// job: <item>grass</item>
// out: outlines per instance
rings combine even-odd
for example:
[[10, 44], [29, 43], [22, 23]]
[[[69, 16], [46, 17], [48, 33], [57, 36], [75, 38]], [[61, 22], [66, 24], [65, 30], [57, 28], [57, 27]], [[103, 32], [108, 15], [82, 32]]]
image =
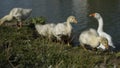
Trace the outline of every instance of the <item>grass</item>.
[[92, 68], [101, 66], [103, 64], [108, 68], [112, 68], [116, 65], [118, 67], [120, 67], [120, 52], [114, 53], [110, 52], [92, 51], [85, 51], [80, 47], [73, 47], [67, 46], [67, 44], [53, 42], [49, 40], [38, 35], [35, 29], [31, 28], [28, 26], [27, 25], [22, 27], [22, 28], [18, 30], [16, 27], [6, 26], [2, 25], [4, 26], [0, 26], [0, 68], [15, 68], [13, 67], [22, 68]]

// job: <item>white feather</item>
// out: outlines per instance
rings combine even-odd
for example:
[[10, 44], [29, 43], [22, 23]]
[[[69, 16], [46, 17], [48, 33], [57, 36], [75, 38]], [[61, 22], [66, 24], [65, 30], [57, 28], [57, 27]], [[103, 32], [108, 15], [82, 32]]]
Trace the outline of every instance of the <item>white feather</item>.
[[67, 21], [63, 23], [59, 23], [55, 26], [53, 30], [53, 35], [58, 39], [56, 40], [61, 40], [62, 35], [63, 36], [67, 36], [70, 37], [72, 29], [72, 27], [70, 23], [77, 23], [77, 21], [75, 17], [73, 16], [69, 16], [67, 19]]
[[27, 19], [30, 15], [32, 11], [32, 9], [28, 9], [20, 8], [13, 8], [8, 15], [5, 15], [2, 19], [1, 17], [0, 24], [1, 25], [6, 21], [10, 21], [14, 19], [14, 18], [18, 20], [17, 21], [21, 22], [23, 20]]
[[98, 32], [99, 36], [101, 36], [107, 38], [109, 46], [112, 46], [114, 49], [115, 47], [112, 41], [112, 37], [110, 35], [103, 31], [103, 23], [104, 25], [102, 17], [99, 13], [94, 13], [93, 16], [97, 19], [99, 24], [97, 32]]
[[35, 27], [38, 33], [43, 36], [47, 36], [47, 37], [51, 38], [53, 34], [52, 33], [53, 27], [54, 29], [55, 24], [47, 24], [43, 25], [39, 24], [35, 24]]

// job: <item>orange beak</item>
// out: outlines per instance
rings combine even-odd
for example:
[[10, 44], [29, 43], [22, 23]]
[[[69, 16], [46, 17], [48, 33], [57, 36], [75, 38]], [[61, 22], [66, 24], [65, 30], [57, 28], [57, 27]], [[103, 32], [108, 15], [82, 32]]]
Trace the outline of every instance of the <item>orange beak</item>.
[[95, 17], [95, 13], [93, 13], [88, 16], [92, 17]]

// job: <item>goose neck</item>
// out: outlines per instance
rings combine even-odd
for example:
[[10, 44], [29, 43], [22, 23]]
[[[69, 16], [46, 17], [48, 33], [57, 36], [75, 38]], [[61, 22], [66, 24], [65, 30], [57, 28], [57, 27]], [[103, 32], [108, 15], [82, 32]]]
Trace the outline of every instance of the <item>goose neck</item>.
[[66, 24], [68, 27], [71, 27], [71, 25], [69, 21], [67, 21]]
[[99, 20], [98, 18], [98, 27], [97, 31], [99, 32], [103, 32], [103, 20], [101, 16]]
[[70, 23], [70, 22], [67, 21], [66, 24], [67, 30], [70, 31], [71, 31], [72, 27]]

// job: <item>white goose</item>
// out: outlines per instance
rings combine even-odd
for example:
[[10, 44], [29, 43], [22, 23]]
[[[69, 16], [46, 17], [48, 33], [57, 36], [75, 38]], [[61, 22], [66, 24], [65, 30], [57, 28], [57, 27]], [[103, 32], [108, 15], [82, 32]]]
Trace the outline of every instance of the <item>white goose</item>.
[[90, 16], [92, 16], [98, 20], [99, 25], [97, 31], [100, 37], [101, 36], [107, 38], [109, 46], [112, 46], [114, 48], [116, 47], [113, 45], [112, 38], [110, 35], [103, 31], [103, 20], [100, 14], [98, 13], [94, 13], [89, 15]]
[[51, 24], [45, 24], [43, 25], [39, 24], [35, 24], [35, 27], [38, 33], [43, 36], [48, 37], [50, 40], [52, 36], [53, 36], [52, 31], [55, 25], [56, 24], [49, 23]]
[[79, 37], [79, 41], [82, 47], [86, 50], [87, 50], [85, 47], [85, 45], [88, 45], [92, 47], [93, 48], [97, 48], [98, 47], [104, 50], [107, 49], [108, 49], [108, 40], [105, 38], [98, 35], [97, 31], [91, 28], [92, 29], [87, 30], [82, 32]]
[[13, 8], [8, 15], [7, 15], [0, 19], [0, 25], [1, 25], [6, 21], [10, 21], [14, 19], [14, 18], [17, 19], [18, 23], [18, 26], [21, 27], [22, 25], [22, 20], [23, 20], [27, 19], [30, 15], [32, 11], [32, 9], [28, 9], [18, 8]]
[[69, 16], [67, 19], [67, 21], [63, 23], [59, 23], [55, 26], [53, 30], [53, 34], [57, 39], [57, 40], [61, 41], [63, 39], [60, 37], [64, 36], [68, 36], [69, 39], [72, 31], [72, 27], [70, 23], [77, 23], [77, 21], [75, 17], [73, 16]]

